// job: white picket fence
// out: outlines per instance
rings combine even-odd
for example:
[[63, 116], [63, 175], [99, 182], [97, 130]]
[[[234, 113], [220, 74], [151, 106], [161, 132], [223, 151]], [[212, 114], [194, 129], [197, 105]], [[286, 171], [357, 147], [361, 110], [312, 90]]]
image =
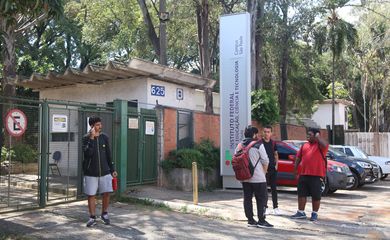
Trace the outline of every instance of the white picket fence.
[[371, 155], [377, 156], [390, 157], [390, 133], [384, 133], [354, 132], [345, 133], [345, 145], [351, 145], [358, 146], [362, 149], [367, 153]]

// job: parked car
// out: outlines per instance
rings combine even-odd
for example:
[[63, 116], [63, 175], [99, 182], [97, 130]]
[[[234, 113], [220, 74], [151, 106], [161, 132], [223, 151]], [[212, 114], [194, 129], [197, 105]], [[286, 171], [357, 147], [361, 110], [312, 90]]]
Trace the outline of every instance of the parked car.
[[305, 143], [308, 141], [305, 140], [283, 140], [283, 142], [285, 142], [291, 145], [293, 145], [299, 148]]
[[[279, 157], [278, 167], [278, 171], [277, 184], [281, 186], [297, 186], [298, 178], [294, 174], [294, 167], [297, 151], [298, 153], [299, 148], [294, 145], [285, 143], [285, 142], [276, 141], [276, 145]], [[334, 161], [328, 159], [327, 172], [327, 183], [324, 190], [323, 194], [329, 194], [334, 192], [338, 189], [347, 189], [351, 187], [354, 180], [353, 175], [348, 166], [344, 164]], [[299, 167], [298, 170], [299, 173]]]
[[354, 179], [353, 184], [350, 189], [355, 189], [362, 186], [367, 183], [372, 183], [378, 180], [379, 170], [379, 166], [374, 162], [367, 159], [358, 158], [350, 157], [343, 153], [331, 147], [330, 146], [327, 154], [327, 158], [343, 163], [348, 165], [353, 175]]
[[333, 145], [332, 147], [344, 153], [349, 156], [361, 158], [368, 159], [375, 162], [379, 166], [380, 174], [380, 179], [385, 179], [390, 173], [390, 158], [383, 157], [379, 156], [373, 156], [369, 155], [360, 148], [357, 146], [352, 146], [348, 145], [344, 146], [340, 145]]

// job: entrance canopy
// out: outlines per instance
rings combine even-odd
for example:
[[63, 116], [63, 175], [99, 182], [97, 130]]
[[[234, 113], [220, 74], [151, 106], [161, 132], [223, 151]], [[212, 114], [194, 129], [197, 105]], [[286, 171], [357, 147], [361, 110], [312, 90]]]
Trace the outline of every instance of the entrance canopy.
[[34, 73], [30, 78], [26, 78], [18, 77], [15, 82], [16, 85], [32, 89], [38, 91], [43, 89], [47, 89], [73, 85], [80, 84], [91, 84], [98, 85], [119, 80], [128, 80], [142, 78], [150, 78], [178, 84], [192, 88], [201, 89], [211, 88], [215, 85], [216, 81], [211, 79], [200, 77], [202, 76], [187, 73], [182, 71], [158, 64], [140, 59], [135, 58], [126, 63], [124, 63], [113, 61], [108, 62], [105, 66], [87, 65], [82, 71], [68, 68], [63, 74], [57, 74], [50, 71], [46, 76]]

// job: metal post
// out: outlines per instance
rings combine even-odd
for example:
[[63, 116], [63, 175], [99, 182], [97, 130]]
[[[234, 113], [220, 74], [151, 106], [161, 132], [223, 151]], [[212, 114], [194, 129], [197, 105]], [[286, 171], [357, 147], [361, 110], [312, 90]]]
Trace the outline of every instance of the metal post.
[[128, 111], [128, 105], [127, 101], [123, 100], [114, 100], [114, 115], [115, 119], [114, 132], [115, 140], [114, 138], [116, 148], [115, 151], [115, 160], [117, 168], [119, 184], [118, 182], [118, 193], [119, 195], [125, 191], [127, 183], [127, 159], [128, 137], [127, 139], [128, 131], [128, 119], [127, 115]]
[[45, 100], [41, 105], [40, 128], [40, 133], [41, 131], [40, 138], [40, 154], [41, 152], [40, 161], [40, 170], [39, 199], [39, 203], [40, 207], [46, 207], [47, 183], [48, 161], [49, 149], [48, 145], [49, 133], [49, 108], [48, 104]]
[[10, 177], [12, 169], [12, 164], [11, 160], [12, 156], [10, 155], [12, 155], [11, 151], [12, 145], [12, 137], [9, 133], [9, 155], [8, 176], [8, 202], [7, 200], [8, 204], [8, 208], [10, 205], [10, 193], [11, 189], [10, 188], [11, 182]]
[[192, 164], [192, 171], [193, 193], [193, 201], [194, 205], [198, 205], [198, 179], [197, 164], [198, 163], [194, 162]]

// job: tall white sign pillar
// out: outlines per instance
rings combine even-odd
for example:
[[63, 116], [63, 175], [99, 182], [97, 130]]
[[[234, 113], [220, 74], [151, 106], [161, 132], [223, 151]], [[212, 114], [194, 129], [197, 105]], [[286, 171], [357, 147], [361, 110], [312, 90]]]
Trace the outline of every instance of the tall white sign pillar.
[[242, 188], [240, 182], [235, 179], [231, 161], [236, 146], [242, 140], [245, 127], [251, 123], [251, 57], [250, 16], [249, 12], [240, 14], [228, 15], [220, 17], [220, 98], [221, 108], [220, 115], [221, 159], [221, 175], [223, 178], [223, 188]]

